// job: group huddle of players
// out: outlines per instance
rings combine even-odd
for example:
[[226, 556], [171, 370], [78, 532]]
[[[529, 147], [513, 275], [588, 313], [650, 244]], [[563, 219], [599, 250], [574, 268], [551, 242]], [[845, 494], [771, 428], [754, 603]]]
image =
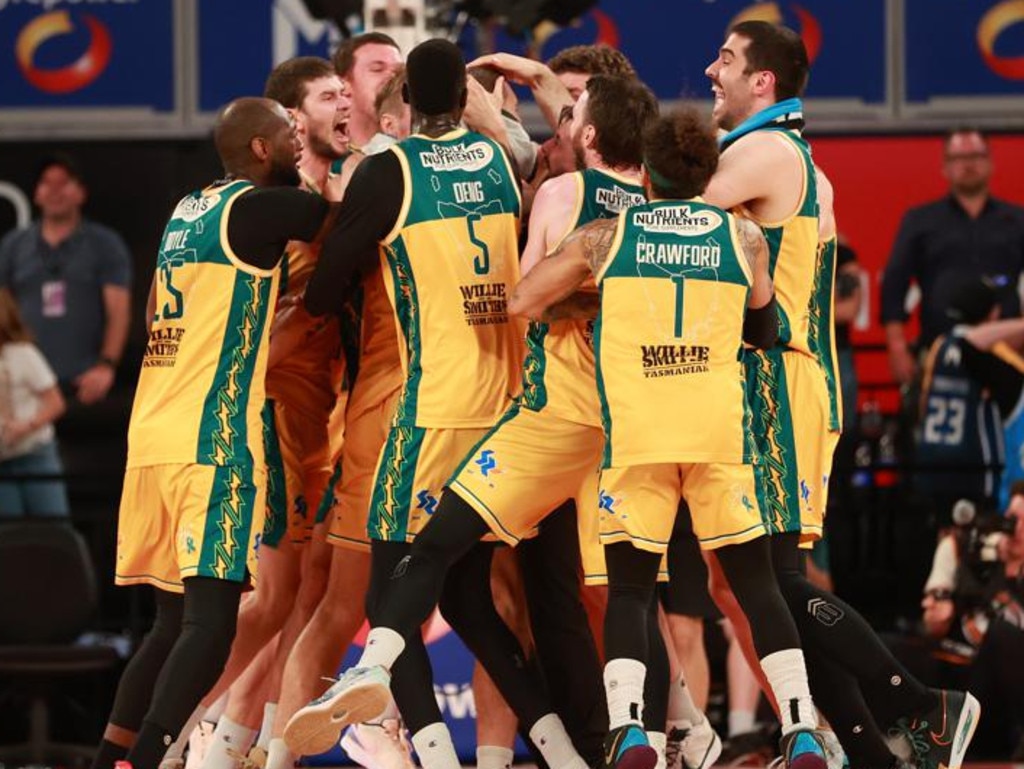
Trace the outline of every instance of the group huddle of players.
[[[822, 769], [846, 758], [853, 769], [959, 767], [981, 710], [969, 693], [930, 690], [901, 668], [854, 609], [805, 580], [801, 548], [820, 537], [839, 412], [832, 320], [835, 235], [831, 188], [801, 133], [808, 60], [799, 35], [767, 22], [734, 25], [707, 70], [714, 97], [711, 126], [693, 109], [666, 115], [620, 53], [593, 45], [569, 50], [548, 65], [500, 53], [466, 64], [456, 45], [431, 39], [403, 56], [390, 37], [372, 32], [345, 42], [331, 62], [306, 56], [282, 63], [268, 76], [264, 97], [239, 98], [221, 111], [213, 136], [227, 176], [179, 201], [162, 239], [146, 314], [150, 335], [129, 430], [129, 456], [119, 520], [116, 581], [156, 587], [157, 620], [124, 673], [94, 766], [155, 769], [180, 763], [185, 739], [221, 709], [203, 764], [212, 769], [256, 764], [282, 769], [339, 741], [360, 764], [393, 768], [411, 764], [403, 730], [426, 769], [454, 769], [460, 763], [438, 707], [423, 638], [435, 606], [477, 658], [478, 764], [487, 769], [509, 766], [517, 731], [550, 769], [711, 767], [722, 745], [669, 661], [659, 625], [658, 581], [684, 596], [710, 593], [732, 623], [782, 725], [782, 758], [793, 769]], [[538, 147], [521, 127], [507, 80], [530, 87], [555, 136]], [[358, 663], [325, 688], [365, 618], [371, 626]], [[894, 756], [882, 735], [894, 728], [907, 737], [909, 756]], [[681, 535], [695, 546], [667, 563], [669, 540]], [[703, 553], [710, 583], [686, 579]], [[519, 551], [522, 578], [508, 577], [511, 547]], [[196, 766], [203, 752], [194, 736], [188, 757]], [[592, 634], [582, 600], [598, 618]]]

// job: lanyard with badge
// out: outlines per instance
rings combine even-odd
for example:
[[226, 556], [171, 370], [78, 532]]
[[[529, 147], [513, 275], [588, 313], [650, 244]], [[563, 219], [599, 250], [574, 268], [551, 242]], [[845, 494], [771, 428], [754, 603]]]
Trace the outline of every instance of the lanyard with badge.
[[67, 311], [66, 295], [67, 291], [67, 284], [63, 274], [63, 268], [60, 262], [59, 247], [51, 248], [40, 235], [40, 245], [43, 264], [46, 274], [42, 283], [41, 292], [41, 298], [42, 314], [44, 318], [61, 318], [65, 316]]

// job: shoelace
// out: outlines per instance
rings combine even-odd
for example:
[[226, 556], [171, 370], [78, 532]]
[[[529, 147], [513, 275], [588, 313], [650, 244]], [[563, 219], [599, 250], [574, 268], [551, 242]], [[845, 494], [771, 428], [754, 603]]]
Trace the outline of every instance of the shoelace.
[[681, 764], [682, 747], [683, 743], [689, 735], [690, 730], [673, 728], [667, 737], [665, 751], [667, 766], [671, 769]]
[[894, 730], [890, 730], [890, 736], [902, 736], [906, 738], [910, 745], [911, 750], [914, 756], [914, 765], [922, 769], [927, 769], [933, 765], [928, 759], [931, 747], [927, 732], [929, 724], [924, 720], [918, 721], [916, 726], [912, 727], [902, 719]]

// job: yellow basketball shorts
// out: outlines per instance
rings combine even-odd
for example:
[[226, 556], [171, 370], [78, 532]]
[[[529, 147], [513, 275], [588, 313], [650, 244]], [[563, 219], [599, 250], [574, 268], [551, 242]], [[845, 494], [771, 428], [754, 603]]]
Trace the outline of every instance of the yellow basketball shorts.
[[442, 493], [462, 461], [489, 432], [489, 428], [432, 428], [392, 425], [381, 451], [370, 501], [367, 528], [370, 540], [412, 542], [436, 510]]
[[601, 474], [600, 491], [600, 540], [606, 545], [627, 540], [639, 549], [664, 555], [667, 551], [680, 502], [683, 498], [690, 508], [694, 530], [702, 549], [709, 550], [755, 539], [768, 533], [760, 513], [753, 465], [710, 463], [679, 464], [667, 463], [604, 469]]
[[370, 549], [367, 521], [378, 461], [390, 428], [398, 398], [402, 392], [398, 388], [382, 401], [358, 412], [348, 411], [345, 431], [346, 439], [342, 448], [338, 471], [328, 491], [330, 508], [326, 511], [326, 519], [329, 523], [328, 541], [332, 544], [363, 551]]
[[470, 456], [466, 457], [450, 485], [483, 519], [498, 538], [513, 546], [530, 534], [543, 519], [567, 499], [575, 498], [579, 507], [582, 488], [589, 479], [596, 481], [604, 445], [602, 428], [584, 425], [515, 405], [511, 407]]
[[825, 373], [816, 360], [800, 352], [774, 349], [744, 352], [747, 395], [752, 414], [753, 437], [760, 456], [757, 472], [762, 512], [771, 533], [801, 532], [801, 543], [808, 545], [822, 536], [833, 456], [840, 434], [832, 429], [831, 402]]
[[262, 544], [275, 548], [286, 539], [297, 546], [310, 540], [317, 512], [331, 476], [332, 469], [327, 421], [317, 422], [281, 402], [268, 399], [264, 409], [264, 434], [268, 471], [267, 512]]
[[183, 592], [183, 579], [196, 576], [240, 582], [256, 575], [256, 561], [264, 520], [266, 479], [264, 470], [245, 466], [220, 466], [193, 464], [170, 464], [127, 468], [119, 512], [115, 582], [120, 585], [147, 584], [172, 592]]

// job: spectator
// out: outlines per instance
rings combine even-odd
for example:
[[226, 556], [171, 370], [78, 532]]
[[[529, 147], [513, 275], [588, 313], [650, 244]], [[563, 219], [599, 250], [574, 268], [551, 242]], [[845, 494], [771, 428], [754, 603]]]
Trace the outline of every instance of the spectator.
[[68, 504], [63, 482], [58, 479], [33, 480], [31, 476], [54, 476], [63, 473], [52, 424], [63, 412], [65, 407], [54, 373], [32, 341], [31, 336], [24, 326], [13, 298], [7, 290], [0, 288], [0, 519], [25, 515], [68, 516]]
[[[949, 333], [938, 336], [929, 350], [923, 379], [920, 407], [921, 428], [918, 443], [918, 461], [923, 470], [916, 476], [920, 488], [934, 501], [939, 520], [947, 520], [954, 501], [964, 497], [981, 506], [993, 506], [1000, 486], [1004, 439], [1019, 440], [1020, 405], [1024, 396], [1024, 361], [1017, 352], [1024, 343], [1024, 318], [999, 319], [998, 291], [982, 278], [965, 280], [949, 294], [946, 314], [955, 325]], [[1011, 456], [1019, 457], [1020, 445], [1006, 445]], [[1008, 489], [1006, 485], [1002, 500], [1005, 505]], [[1018, 477], [1013, 471], [1007, 477]]]
[[66, 397], [87, 405], [103, 400], [110, 388], [125, 345], [129, 324], [131, 261], [127, 247], [117, 232], [82, 217], [82, 208], [88, 193], [77, 163], [69, 156], [55, 153], [40, 165], [33, 198], [40, 211], [40, 219], [26, 228], [13, 231], [0, 241], [0, 286], [11, 290], [39, 347], [56, 374], [60, 387]]
[[1004, 318], [1020, 315], [1020, 302], [1016, 290], [1024, 264], [1024, 209], [992, 197], [988, 189], [993, 167], [986, 138], [978, 130], [962, 128], [949, 133], [944, 144], [943, 173], [949, 183], [949, 194], [944, 198], [909, 210], [904, 216], [883, 278], [882, 291], [882, 321], [885, 326], [890, 366], [893, 376], [901, 385], [909, 386], [916, 380], [918, 366], [905, 333], [906, 312], [904, 306], [910, 282], [915, 280], [921, 291], [918, 351], [927, 350], [933, 340], [953, 326], [944, 311], [949, 295], [964, 277], [987, 275], [997, 280], [1004, 289], [1001, 299]]

